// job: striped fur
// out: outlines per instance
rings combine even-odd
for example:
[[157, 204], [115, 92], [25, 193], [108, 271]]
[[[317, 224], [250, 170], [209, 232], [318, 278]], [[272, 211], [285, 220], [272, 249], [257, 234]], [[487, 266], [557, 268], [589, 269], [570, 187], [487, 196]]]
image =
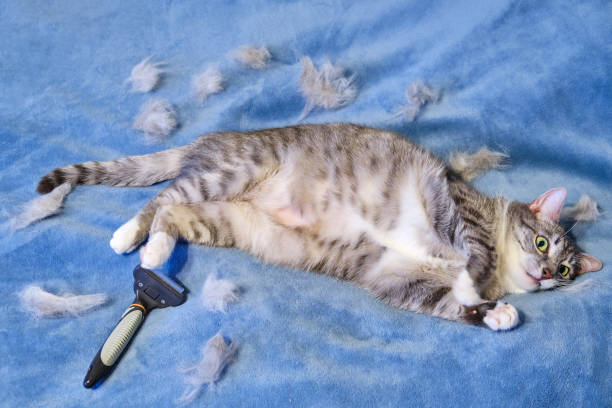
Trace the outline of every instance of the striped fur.
[[143, 267], [155, 268], [167, 260], [179, 236], [202, 245], [233, 246], [247, 251], [269, 262], [303, 268], [353, 282], [392, 306], [495, 329], [506, 329], [518, 324], [518, 315], [513, 306], [493, 303], [507, 292], [527, 291], [510, 271], [524, 268], [523, 262], [536, 251], [532, 242], [534, 233], [551, 235], [563, 249], [555, 260], [567, 258], [575, 277], [580, 255], [558, 224], [539, 221], [526, 205], [483, 195], [456, 177], [441, 160], [397, 134], [349, 124], [307, 125], [247, 132], [221, 132], [202, 135], [191, 145], [150, 155], [125, 158], [110, 162], [92, 162], [57, 168], [40, 181], [38, 191], [45, 192], [64, 182], [75, 184], [146, 185], [173, 178], [173, 182], [156, 196], [133, 218], [115, 232], [110, 244], [118, 254], [136, 249], [149, 235], [149, 240], [141, 253]]
[[37, 188], [37, 192], [43, 194], [48, 193], [61, 184], [68, 183], [72, 185], [88, 185], [103, 184], [117, 186], [146, 186], [177, 177], [182, 166], [182, 162], [185, 152], [189, 150], [189, 145], [152, 154], [141, 156], [133, 156], [107, 162], [92, 161], [79, 164], [75, 164], [57, 168], [40, 179]]

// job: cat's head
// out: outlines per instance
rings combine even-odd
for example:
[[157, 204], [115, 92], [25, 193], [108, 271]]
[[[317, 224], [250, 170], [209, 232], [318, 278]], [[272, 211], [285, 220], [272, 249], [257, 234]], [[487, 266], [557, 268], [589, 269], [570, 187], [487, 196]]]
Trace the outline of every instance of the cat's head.
[[515, 291], [530, 291], [550, 289], [559, 286], [567, 285], [579, 275], [601, 269], [603, 264], [597, 259], [580, 251], [573, 240], [559, 223], [560, 214], [566, 199], [567, 192], [565, 188], [554, 188], [541, 195], [528, 205], [522, 203], [514, 202], [510, 205], [508, 217], [509, 223], [507, 253], [503, 254], [507, 279]]

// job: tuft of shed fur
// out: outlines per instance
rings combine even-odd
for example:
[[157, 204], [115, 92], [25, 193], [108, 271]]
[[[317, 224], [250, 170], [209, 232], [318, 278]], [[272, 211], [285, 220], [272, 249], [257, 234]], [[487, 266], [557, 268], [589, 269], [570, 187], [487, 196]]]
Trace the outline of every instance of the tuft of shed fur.
[[24, 205], [20, 213], [11, 218], [9, 223], [12, 230], [15, 231], [26, 227], [35, 222], [50, 216], [59, 212], [63, 203], [65, 196], [70, 193], [72, 187], [70, 183], [66, 182], [49, 190], [48, 194], [42, 196], [34, 199]]
[[164, 99], [150, 99], [143, 104], [138, 115], [135, 119], [133, 125], [134, 129], [140, 130], [154, 137], [166, 137], [175, 130], [177, 123], [176, 113], [170, 103]]
[[303, 70], [300, 77], [301, 85], [301, 91], [306, 99], [306, 105], [298, 121], [305, 118], [312, 109], [316, 107], [320, 107], [326, 109], [336, 109], [345, 106], [354, 100], [357, 94], [357, 88], [354, 82], [354, 76], [346, 77], [344, 69], [340, 66], [334, 65], [326, 59], [317, 71], [312, 61], [308, 56], [301, 59]]
[[164, 71], [159, 68], [159, 66], [164, 65], [164, 62], [157, 62], [153, 63], [149, 62], [152, 57], [147, 57], [133, 68], [130, 77], [125, 81], [131, 84], [133, 92], [147, 93], [154, 89], [158, 84], [161, 76]]
[[598, 209], [598, 204], [590, 196], [586, 195], [582, 195], [578, 202], [573, 206], [567, 207], [562, 210], [561, 217], [567, 219], [572, 219], [576, 221], [581, 221], [585, 222], [594, 221], [601, 216], [601, 214]]
[[510, 157], [504, 153], [490, 150], [483, 146], [478, 152], [471, 154], [464, 152], [453, 152], [451, 155], [449, 160], [451, 169], [457, 173], [463, 180], [468, 181], [472, 180], [481, 174], [489, 170], [503, 167], [505, 161]]
[[108, 297], [102, 293], [86, 295], [79, 295], [69, 294], [57, 295], [47, 292], [39, 286], [33, 285], [29, 285], [17, 294], [24, 308], [39, 318], [44, 317], [76, 316], [84, 313], [104, 304], [108, 301]]
[[416, 80], [408, 86], [406, 93], [407, 105], [401, 108], [399, 114], [404, 115], [408, 118], [409, 121], [414, 121], [419, 115], [421, 111], [427, 104], [435, 102], [439, 99], [439, 92], [432, 89], [425, 85], [422, 80]]
[[246, 66], [252, 69], [261, 70], [267, 66], [271, 58], [271, 54], [266, 47], [260, 47], [260, 48], [250, 45], [243, 45], [234, 51], [234, 58], [241, 63]]
[[203, 306], [212, 311], [218, 311], [225, 312], [226, 308], [229, 303], [237, 301], [239, 297], [239, 288], [234, 283], [229, 280], [223, 279], [217, 279], [216, 274], [209, 274], [203, 286], [202, 297]]
[[192, 82], [192, 87], [196, 95], [202, 103], [204, 101], [211, 95], [223, 91], [223, 85], [224, 79], [216, 66], [209, 66], [205, 71], [193, 77]]
[[228, 346], [219, 332], [210, 339], [209, 339], [202, 351], [202, 360], [193, 366], [180, 370], [182, 372], [190, 374], [184, 380], [189, 386], [179, 401], [185, 403], [192, 402], [197, 396], [201, 388], [204, 384], [213, 383], [218, 380], [224, 369], [234, 358], [237, 350], [235, 342], [231, 342]]

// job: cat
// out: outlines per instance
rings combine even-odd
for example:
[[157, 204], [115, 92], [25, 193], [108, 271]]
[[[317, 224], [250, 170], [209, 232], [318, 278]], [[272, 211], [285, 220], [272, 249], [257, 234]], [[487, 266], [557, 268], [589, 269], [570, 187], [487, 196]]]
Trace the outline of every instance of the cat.
[[302, 268], [353, 282], [391, 306], [498, 330], [508, 330], [519, 324], [519, 314], [512, 305], [496, 301], [507, 294], [529, 292], [568, 284], [578, 275], [603, 268], [601, 261], [580, 251], [558, 222], [567, 193], [564, 188], [552, 188], [528, 204], [482, 194], [460, 179], [444, 162], [399, 134], [350, 124], [299, 125], [292, 127], [244, 132], [216, 132], [203, 135], [189, 145], [143, 156], [134, 156], [107, 162], [87, 162], [58, 168], [41, 178], [36, 191], [46, 193], [63, 183], [144, 186], [175, 179], [114, 233], [109, 244], [117, 254], [133, 251], [149, 237], [141, 252], [141, 266], [153, 270], [169, 258], [178, 238], [205, 245], [239, 247], [268, 262]]

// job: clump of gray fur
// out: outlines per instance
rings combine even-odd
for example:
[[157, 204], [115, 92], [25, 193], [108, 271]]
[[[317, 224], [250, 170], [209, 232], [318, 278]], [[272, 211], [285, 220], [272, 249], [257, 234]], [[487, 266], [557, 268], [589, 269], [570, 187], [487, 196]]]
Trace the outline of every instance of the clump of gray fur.
[[180, 370], [181, 372], [190, 374], [185, 378], [185, 382], [191, 387], [182, 396], [179, 401], [183, 403], [188, 403], [193, 401], [197, 396], [201, 388], [204, 384], [213, 383], [218, 380], [224, 369], [234, 358], [237, 350], [237, 345], [233, 342], [227, 345], [222, 335], [218, 333], [210, 339], [209, 339], [202, 351], [202, 358], [200, 362], [193, 366]]
[[137, 92], [144, 93], [149, 92], [154, 89], [158, 84], [161, 76], [164, 71], [158, 67], [166, 63], [163, 62], [158, 62], [152, 63], [148, 61], [152, 58], [151, 57], [147, 57], [133, 68], [130, 77], [125, 81], [131, 83], [133, 92]]
[[250, 45], [245, 45], [240, 47], [234, 51], [234, 58], [241, 63], [246, 66], [252, 69], [261, 70], [267, 66], [271, 58], [271, 54], [266, 47], [260, 47], [260, 48]]
[[18, 230], [26, 227], [32, 223], [50, 216], [59, 212], [63, 203], [65, 196], [71, 191], [72, 187], [70, 183], [65, 183], [56, 187], [50, 192], [40, 197], [34, 199], [24, 205], [22, 211], [16, 215], [9, 221], [9, 225], [12, 231]]
[[325, 60], [318, 71], [309, 57], [305, 57], [301, 59], [303, 70], [300, 77], [301, 85], [301, 91], [306, 99], [306, 105], [298, 121], [307, 116], [310, 111], [317, 106], [326, 109], [336, 109], [346, 105], [354, 100], [357, 94], [357, 88], [354, 83], [354, 76], [346, 77], [345, 71], [342, 67], [332, 64], [329, 60]]
[[170, 103], [164, 99], [150, 99], [143, 104], [138, 115], [135, 119], [133, 125], [134, 129], [141, 130], [149, 135], [157, 138], [169, 136], [175, 129], [177, 125], [176, 113]]
[[422, 80], [417, 80], [410, 84], [406, 91], [407, 105], [401, 108], [400, 112], [407, 117], [409, 121], [414, 121], [419, 115], [423, 107], [428, 104], [437, 101], [439, 98], [439, 93], [426, 86]]
[[38, 317], [51, 317], [76, 316], [84, 313], [104, 304], [108, 301], [108, 297], [102, 293], [86, 295], [79, 295], [69, 294], [57, 295], [47, 292], [39, 286], [33, 285], [29, 285], [17, 294], [24, 308]]
[[468, 181], [472, 180], [481, 174], [489, 170], [503, 167], [505, 162], [510, 157], [504, 153], [492, 151], [484, 147], [474, 154], [470, 154], [463, 152], [453, 152], [449, 158], [450, 166], [463, 180]]
[[216, 274], [209, 274], [204, 284], [202, 294], [202, 303], [208, 310], [225, 312], [228, 304], [229, 303], [237, 301], [239, 297], [239, 289], [232, 281], [225, 279], [217, 279]]
[[210, 95], [223, 91], [223, 83], [224, 79], [216, 66], [211, 65], [203, 72], [193, 77], [192, 82], [192, 87], [200, 102], [204, 102]]
[[572, 219], [576, 221], [581, 221], [585, 222], [594, 221], [602, 214], [599, 212], [597, 203], [591, 197], [587, 195], [582, 195], [578, 202], [573, 206], [567, 207], [562, 210], [562, 218], [567, 219]]

